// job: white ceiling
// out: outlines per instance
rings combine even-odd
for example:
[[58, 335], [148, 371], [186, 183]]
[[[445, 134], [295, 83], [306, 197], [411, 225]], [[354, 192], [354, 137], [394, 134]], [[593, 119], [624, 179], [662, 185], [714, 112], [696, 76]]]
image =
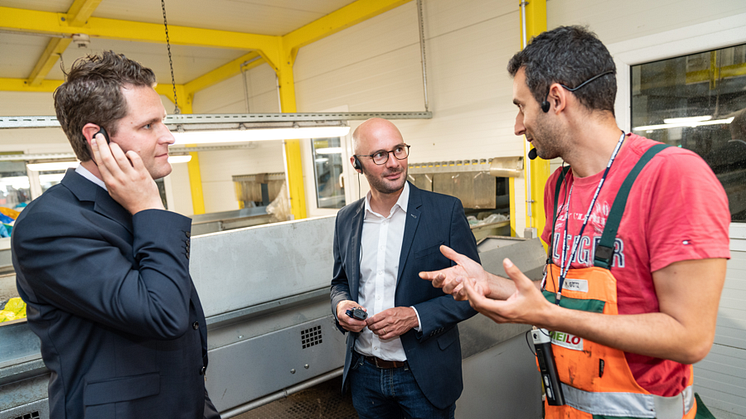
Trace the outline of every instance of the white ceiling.
[[[167, 19], [169, 25], [225, 30], [266, 35], [284, 35], [353, 2], [353, 0], [166, 0]], [[96, 38], [92, 38], [89, 49], [79, 49], [73, 42], [61, 56], [66, 68], [78, 57], [107, 50], [114, 50], [142, 63], [154, 70], [160, 83], [170, 83], [171, 78], [166, 45]], [[24, 79], [28, 78], [51, 38], [43, 35], [14, 33], [0, 30], [0, 78]], [[198, 47], [177, 46], [171, 45], [173, 59], [175, 80], [177, 84], [184, 84], [247, 53], [249, 50], [238, 50]], [[164, 20], [160, 0], [102, 0], [91, 16], [95, 17], [161, 24]], [[0, 6], [66, 14], [74, 0], [0, 0]], [[48, 75], [46, 80], [63, 80], [63, 75], [58, 62]]]

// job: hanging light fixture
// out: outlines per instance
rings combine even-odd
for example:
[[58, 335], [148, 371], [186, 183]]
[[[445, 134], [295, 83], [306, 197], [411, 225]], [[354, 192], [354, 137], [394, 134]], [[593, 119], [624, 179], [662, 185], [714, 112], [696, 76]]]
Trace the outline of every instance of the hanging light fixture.
[[337, 125], [333, 126], [295, 126], [263, 127], [247, 128], [243, 127], [235, 128], [217, 129], [213, 126], [208, 126], [203, 129], [192, 127], [188, 129], [180, 128], [172, 131], [176, 140], [175, 145], [229, 143], [296, 139], [315, 138], [328, 138], [345, 136], [349, 133], [350, 127]]

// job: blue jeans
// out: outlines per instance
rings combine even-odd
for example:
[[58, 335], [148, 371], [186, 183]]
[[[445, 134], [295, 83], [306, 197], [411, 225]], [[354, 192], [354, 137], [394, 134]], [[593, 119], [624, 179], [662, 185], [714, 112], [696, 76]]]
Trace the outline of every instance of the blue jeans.
[[445, 409], [438, 409], [429, 402], [418, 386], [408, 366], [389, 369], [380, 369], [370, 363], [365, 361], [363, 357], [353, 353], [353, 362], [350, 368], [349, 377], [353, 405], [361, 419], [396, 419], [400, 418], [413, 419], [454, 419], [455, 403]]

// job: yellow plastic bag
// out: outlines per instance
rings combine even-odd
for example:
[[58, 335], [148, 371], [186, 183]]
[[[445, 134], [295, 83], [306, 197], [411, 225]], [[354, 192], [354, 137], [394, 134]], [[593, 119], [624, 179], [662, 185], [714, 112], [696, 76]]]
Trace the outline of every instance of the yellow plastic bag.
[[0, 322], [10, 321], [26, 317], [26, 305], [24, 301], [20, 298], [16, 297], [9, 300], [4, 309], [0, 311]]

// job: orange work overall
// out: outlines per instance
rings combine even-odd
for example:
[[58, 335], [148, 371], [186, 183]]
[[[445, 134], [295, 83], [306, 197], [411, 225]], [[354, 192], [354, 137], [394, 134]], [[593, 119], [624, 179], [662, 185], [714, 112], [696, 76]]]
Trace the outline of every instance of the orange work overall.
[[[689, 366], [689, 377], [687, 386], [680, 394], [670, 397], [664, 397], [651, 394], [637, 383], [630, 369], [623, 351], [606, 346], [562, 332], [552, 332], [552, 349], [565, 401], [564, 406], [550, 406], [545, 401], [545, 419], [569, 418], [588, 419], [626, 418], [693, 419], [696, 414], [696, 404], [693, 393], [693, 368]], [[560, 306], [566, 308], [618, 316], [617, 293], [617, 282], [610, 270], [615, 237], [632, 183], [644, 165], [664, 147], [654, 145], [640, 160], [630, 173], [620, 188], [608, 217], [601, 240], [595, 250], [594, 267], [569, 269], [562, 286]], [[560, 273], [560, 267], [550, 262], [547, 272], [544, 295], [550, 302], [555, 303]], [[556, 204], [565, 170], [558, 179], [555, 195], [555, 217], [557, 213]]]

